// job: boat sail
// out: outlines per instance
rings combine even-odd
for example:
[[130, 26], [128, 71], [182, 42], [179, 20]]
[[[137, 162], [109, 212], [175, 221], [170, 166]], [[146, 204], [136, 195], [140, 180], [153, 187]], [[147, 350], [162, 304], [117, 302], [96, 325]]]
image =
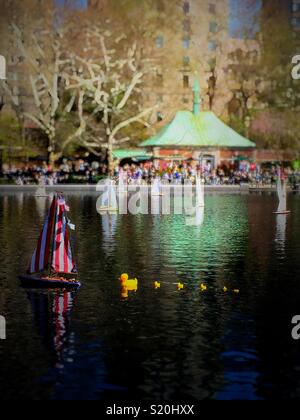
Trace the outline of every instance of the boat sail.
[[127, 177], [126, 177], [124, 172], [122, 168], [120, 171], [119, 177], [119, 181], [118, 190], [119, 194], [127, 194]]
[[281, 170], [278, 171], [277, 188], [277, 193], [279, 201], [279, 205], [277, 210], [274, 214], [288, 214], [291, 212], [287, 210], [287, 189], [286, 180], [282, 178], [282, 174]]
[[41, 178], [39, 181], [39, 184], [36, 190], [35, 195], [38, 199], [39, 198], [47, 197], [46, 186], [46, 184], [45, 179]]
[[[73, 256], [70, 238], [69, 229], [75, 227], [69, 223], [66, 213], [69, 209], [62, 195], [58, 194], [54, 197], [35, 250], [31, 260], [27, 275], [19, 277], [23, 284], [38, 287], [80, 287], [81, 285], [75, 278], [77, 274], [76, 264]], [[47, 274], [43, 275], [43, 273], [47, 271]], [[40, 278], [37, 274], [41, 274]]]
[[163, 195], [161, 191], [161, 182], [159, 178], [155, 178], [152, 184], [151, 189], [151, 195], [155, 197], [156, 196], [161, 196]]
[[97, 203], [97, 210], [99, 214], [106, 213], [113, 213], [117, 212], [119, 207], [118, 205], [117, 192], [115, 183], [113, 180], [107, 179], [104, 184], [97, 187], [97, 191], [101, 191], [102, 193], [100, 197], [98, 198]]
[[204, 186], [200, 177], [197, 176], [196, 181], [196, 207], [205, 207], [205, 197]]

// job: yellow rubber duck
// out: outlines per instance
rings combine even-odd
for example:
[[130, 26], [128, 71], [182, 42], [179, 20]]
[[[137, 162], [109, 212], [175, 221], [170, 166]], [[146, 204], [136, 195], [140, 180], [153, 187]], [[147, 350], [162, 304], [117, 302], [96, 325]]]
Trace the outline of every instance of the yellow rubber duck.
[[200, 288], [202, 292], [206, 292], [207, 290], [207, 286], [205, 284], [201, 283], [200, 286]]
[[129, 278], [128, 274], [122, 274], [120, 278], [120, 280], [122, 288], [126, 288], [128, 292], [129, 291], [135, 291], [135, 293], [138, 289], [138, 280], [136, 279], [129, 279]]
[[228, 292], [228, 288], [225, 286], [223, 289], [224, 293], [227, 293]]
[[182, 283], [178, 283], [177, 286], [177, 288], [179, 291], [184, 289], [184, 285]]
[[154, 284], [154, 288], [156, 289], [160, 289], [161, 287], [161, 283], [156, 281]]

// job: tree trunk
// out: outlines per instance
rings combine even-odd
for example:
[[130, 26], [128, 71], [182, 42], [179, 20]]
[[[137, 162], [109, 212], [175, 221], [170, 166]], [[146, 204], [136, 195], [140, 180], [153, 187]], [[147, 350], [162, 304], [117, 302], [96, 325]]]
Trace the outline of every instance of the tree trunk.
[[24, 157], [26, 164], [28, 161], [28, 153], [26, 141], [26, 132], [25, 125], [24, 116], [18, 112], [16, 112], [19, 126], [20, 139], [21, 139], [22, 146], [24, 150]]
[[114, 167], [113, 150], [113, 139], [114, 138], [110, 137], [108, 139], [108, 172], [109, 176], [114, 176]]

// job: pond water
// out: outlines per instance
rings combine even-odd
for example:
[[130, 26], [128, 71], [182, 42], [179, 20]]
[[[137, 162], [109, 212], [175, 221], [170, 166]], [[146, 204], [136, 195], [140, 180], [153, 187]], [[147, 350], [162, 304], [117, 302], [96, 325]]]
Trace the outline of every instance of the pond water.
[[[289, 195], [289, 206], [293, 213], [287, 217], [275, 216], [276, 194], [230, 194], [208, 193], [203, 226], [188, 226], [183, 215], [100, 216], [96, 211], [96, 194], [65, 194], [71, 209], [70, 218], [76, 225], [76, 256], [83, 287], [77, 292], [26, 290], [20, 287], [18, 276], [26, 270], [51, 200], [24, 193], [0, 194], [0, 315], [5, 316], [7, 324], [7, 340], [0, 342], [0, 399], [95, 399], [115, 401], [193, 401], [207, 399], [300, 399], [300, 343], [291, 339], [292, 317], [300, 312], [300, 195]], [[139, 290], [126, 298], [120, 293], [119, 275], [125, 272], [139, 279]], [[206, 293], [200, 293], [199, 286], [202, 281], [209, 287]], [[180, 280], [186, 287], [179, 293], [175, 284]], [[153, 281], [161, 281], [161, 289], [155, 291]], [[240, 294], [232, 293], [239, 288]]]

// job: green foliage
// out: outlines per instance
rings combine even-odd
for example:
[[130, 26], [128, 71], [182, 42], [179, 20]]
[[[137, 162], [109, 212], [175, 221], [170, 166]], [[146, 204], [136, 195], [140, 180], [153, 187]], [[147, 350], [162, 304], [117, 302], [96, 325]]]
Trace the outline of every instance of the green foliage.
[[23, 144], [21, 144], [20, 135], [20, 126], [17, 120], [13, 115], [9, 114], [0, 113], [0, 145], [5, 146], [13, 145], [15, 146], [19, 146]]

